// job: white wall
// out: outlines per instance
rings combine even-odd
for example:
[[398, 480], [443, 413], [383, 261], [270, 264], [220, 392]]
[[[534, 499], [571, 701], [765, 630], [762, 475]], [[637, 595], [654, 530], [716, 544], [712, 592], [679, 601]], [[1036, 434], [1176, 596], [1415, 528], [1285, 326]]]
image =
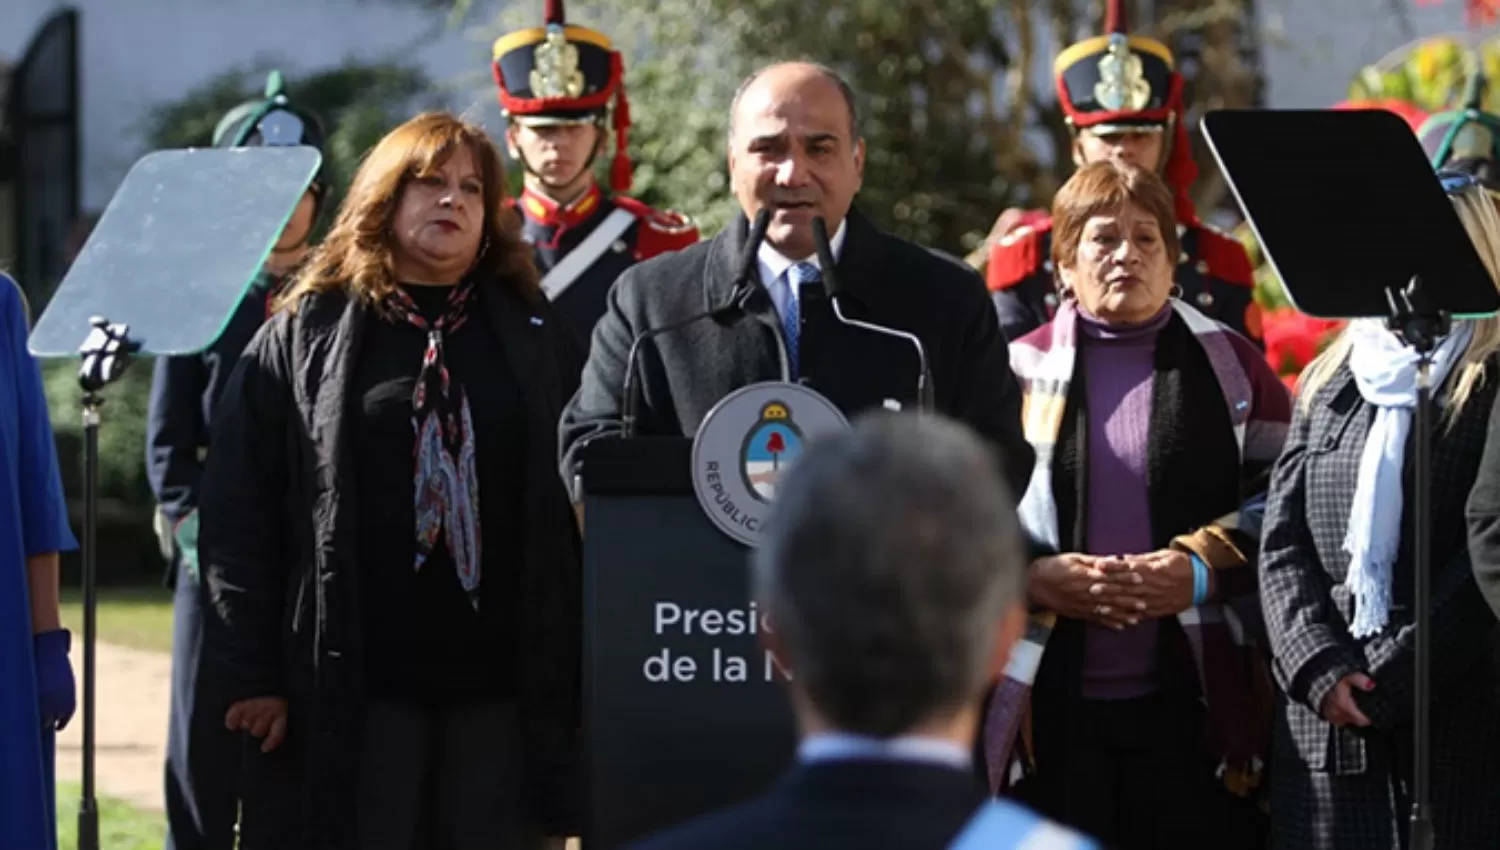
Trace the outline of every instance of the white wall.
[[[1345, 98], [1354, 72], [1415, 38], [1448, 33], [1466, 33], [1462, 0], [1440, 0], [1434, 5], [1420, 5], [1418, 0], [1259, 0], [1270, 106], [1278, 108], [1313, 108], [1331, 105]], [[1406, 32], [1393, 9], [1399, 5], [1412, 29]], [[1472, 34], [1477, 37], [1494, 36], [1493, 31]]]
[[[387, 0], [72, 0], [0, 0], [0, 58], [15, 64], [42, 22], [56, 9], [69, 4], [80, 10], [82, 68], [83, 208], [101, 210], [134, 160], [145, 151], [139, 124], [149, 107], [176, 99], [213, 74], [265, 57], [278, 61], [289, 75], [338, 65], [346, 55], [374, 58], [395, 55], [415, 60], [435, 82], [446, 87], [449, 108], [468, 110], [494, 132], [501, 122], [488, 69], [489, 46], [465, 35], [466, 28], [444, 31], [442, 16]], [[472, 20], [487, 20], [502, 0], [476, 0]]]

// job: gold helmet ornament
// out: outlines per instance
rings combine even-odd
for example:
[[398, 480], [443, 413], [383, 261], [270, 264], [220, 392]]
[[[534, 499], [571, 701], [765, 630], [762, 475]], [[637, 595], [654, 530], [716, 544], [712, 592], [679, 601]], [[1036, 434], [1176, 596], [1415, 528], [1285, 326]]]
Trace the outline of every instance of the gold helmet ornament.
[[606, 35], [589, 28], [566, 23], [562, 0], [546, 0], [543, 25], [507, 33], [494, 42], [492, 53], [492, 72], [498, 88], [499, 101], [507, 120], [528, 126], [595, 123], [603, 129], [613, 101], [613, 127], [617, 147], [611, 170], [611, 187], [616, 192], [628, 192], [633, 179], [627, 149], [627, 135], [630, 119], [624, 85], [622, 57]]
[[1198, 173], [1184, 123], [1183, 82], [1171, 50], [1157, 39], [1130, 34], [1123, 0], [1107, 0], [1105, 34], [1080, 41], [1064, 49], [1054, 61], [1053, 69], [1059, 101], [1068, 124], [1075, 133], [1111, 134], [1133, 132], [1167, 132], [1162, 176], [1174, 188], [1178, 217], [1185, 225], [1198, 221], [1188, 192]]

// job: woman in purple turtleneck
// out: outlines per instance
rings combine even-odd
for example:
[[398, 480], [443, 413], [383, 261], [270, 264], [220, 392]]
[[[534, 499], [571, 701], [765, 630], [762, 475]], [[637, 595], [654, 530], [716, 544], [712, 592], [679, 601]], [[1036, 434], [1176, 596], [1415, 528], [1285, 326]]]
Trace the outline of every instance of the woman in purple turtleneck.
[[1269, 732], [1270, 693], [1256, 593], [1255, 565], [1267, 471], [1279, 453], [1291, 412], [1287, 391], [1250, 342], [1174, 297], [1173, 269], [1181, 252], [1171, 190], [1152, 173], [1111, 161], [1080, 168], [1054, 199], [1053, 261], [1067, 295], [1054, 320], [1011, 344], [1012, 362], [1026, 394], [1024, 425], [1037, 460], [1019, 512], [1030, 533], [1062, 553], [1033, 562], [1027, 586], [1033, 614], [1025, 651], [1016, 651], [986, 715], [985, 746], [991, 782], [1054, 818], [1121, 848], [1249, 848], [1263, 845], [1265, 824], [1255, 800]]

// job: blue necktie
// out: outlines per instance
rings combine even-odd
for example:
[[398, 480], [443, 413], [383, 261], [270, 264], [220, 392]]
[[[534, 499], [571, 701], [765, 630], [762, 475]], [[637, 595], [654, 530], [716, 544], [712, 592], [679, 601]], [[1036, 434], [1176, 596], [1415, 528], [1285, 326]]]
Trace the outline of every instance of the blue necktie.
[[805, 262], [795, 264], [789, 267], [785, 274], [788, 290], [785, 308], [782, 312], [782, 322], [785, 335], [792, 379], [797, 380], [800, 376], [800, 287], [804, 284], [821, 282], [820, 269], [816, 266]]

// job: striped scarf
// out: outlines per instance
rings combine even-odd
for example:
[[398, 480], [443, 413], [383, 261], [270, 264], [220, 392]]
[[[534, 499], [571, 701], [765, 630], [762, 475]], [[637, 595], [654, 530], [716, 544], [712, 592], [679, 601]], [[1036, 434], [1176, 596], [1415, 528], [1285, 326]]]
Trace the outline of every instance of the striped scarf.
[[[1208, 713], [1208, 733], [1220, 751], [1220, 776], [1235, 793], [1248, 794], [1258, 783], [1269, 731], [1254, 716], [1249, 669], [1255, 642], [1230, 604], [1209, 601], [1176, 615], [1190, 646]], [[1066, 300], [1046, 329], [1010, 344], [1011, 362], [1023, 390], [1023, 429], [1035, 453], [1035, 466], [1018, 510], [1022, 524], [1035, 538], [1063, 551], [1052, 479], [1055, 455], [1077, 357], [1077, 306]], [[997, 793], [1035, 770], [1030, 731], [1031, 690], [1058, 616], [1051, 611], [1032, 614], [1024, 638], [1014, 646], [1006, 671], [995, 688], [984, 724], [985, 753], [992, 790]], [[1252, 416], [1255, 401], [1251, 380], [1234, 349], [1227, 329], [1176, 298], [1171, 302], [1175, 313], [1205, 353], [1227, 406], [1241, 463], [1241, 479], [1250, 471], [1268, 468], [1279, 453], [1287, 428], [1286, 421], [1260, 421]], [[1263, 495], [1201, 530], [1182, 529], [1240, 552], [1258, 542]]]

